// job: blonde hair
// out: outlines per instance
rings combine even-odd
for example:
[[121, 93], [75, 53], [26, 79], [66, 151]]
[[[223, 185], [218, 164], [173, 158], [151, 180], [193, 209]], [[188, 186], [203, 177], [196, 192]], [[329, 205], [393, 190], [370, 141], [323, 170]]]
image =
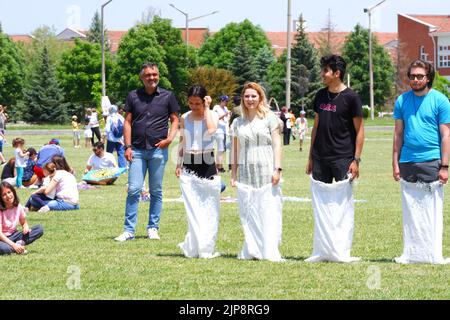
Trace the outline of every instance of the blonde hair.
[[261, 119], [266, 117], [270, 110], [269, 106], [268, 106], [266, 97], [265, 92], [262, 86], [257, 83], [253, 82], [248, 82], [244, 84], [244, 85], [241, 96], [241, 106], [240, 106], [242, 113], [243, 116], [246, 120], [248, 117], [248, 111], [246, 107], [245, 108], [244, 97], [245, 91], [248, 89], [252, 89], [256, 91], [257, 91], [260, 100], [257, 109], [257, 116]]

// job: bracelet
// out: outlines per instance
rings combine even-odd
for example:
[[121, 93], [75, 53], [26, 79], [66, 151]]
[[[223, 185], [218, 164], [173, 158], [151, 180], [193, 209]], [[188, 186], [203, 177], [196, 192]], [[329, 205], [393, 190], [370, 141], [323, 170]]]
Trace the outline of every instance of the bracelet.
[[449, 165], [440, 165], [440, 168], [443, 169], [448, 169], [449, 167]]

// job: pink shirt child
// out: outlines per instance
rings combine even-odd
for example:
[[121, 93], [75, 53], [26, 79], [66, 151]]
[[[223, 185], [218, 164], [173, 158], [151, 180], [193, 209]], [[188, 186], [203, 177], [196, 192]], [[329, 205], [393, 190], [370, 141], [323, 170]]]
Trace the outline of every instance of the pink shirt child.
[[19, 223], [20, 218], [26, 218], [26, 213], [23, 206], [19, 204], [18, 206], [13, 208], [0, 211], [0, 223], [2, 230], [1, 230], [4, 235], [8, 237], [12, 235], [13, 233], [17, 231], [17, 226]]

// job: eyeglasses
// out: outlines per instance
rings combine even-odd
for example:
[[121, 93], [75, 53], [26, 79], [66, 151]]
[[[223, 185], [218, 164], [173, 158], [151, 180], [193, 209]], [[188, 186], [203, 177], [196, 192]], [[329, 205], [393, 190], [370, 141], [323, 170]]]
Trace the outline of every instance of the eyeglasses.
[[426, 75], [420, 74], [411, 74], [408, 76], [410, 80], [414, 80], [416, 79], [420, 81], [423, 80], [424, 77], [426, 77]]

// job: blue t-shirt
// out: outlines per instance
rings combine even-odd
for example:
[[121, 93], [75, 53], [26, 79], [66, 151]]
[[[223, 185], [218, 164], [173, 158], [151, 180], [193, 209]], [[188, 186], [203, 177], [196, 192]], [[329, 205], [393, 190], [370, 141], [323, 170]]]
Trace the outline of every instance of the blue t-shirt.
[[446, 124], [450, 123], [450, 104], [448, 98], [438, 91], [432, 89], [424, 96], [416, 96], [413, 91], [409, 91], [399, 96], [396, 102], [393, 116], [395, 120], [403, 120], [404, 129], [403, 136], [403, 143], [399, 163], [414, 162], [424, 162], [441, 159], [441, 138], [439, 126], [442, 124]]

